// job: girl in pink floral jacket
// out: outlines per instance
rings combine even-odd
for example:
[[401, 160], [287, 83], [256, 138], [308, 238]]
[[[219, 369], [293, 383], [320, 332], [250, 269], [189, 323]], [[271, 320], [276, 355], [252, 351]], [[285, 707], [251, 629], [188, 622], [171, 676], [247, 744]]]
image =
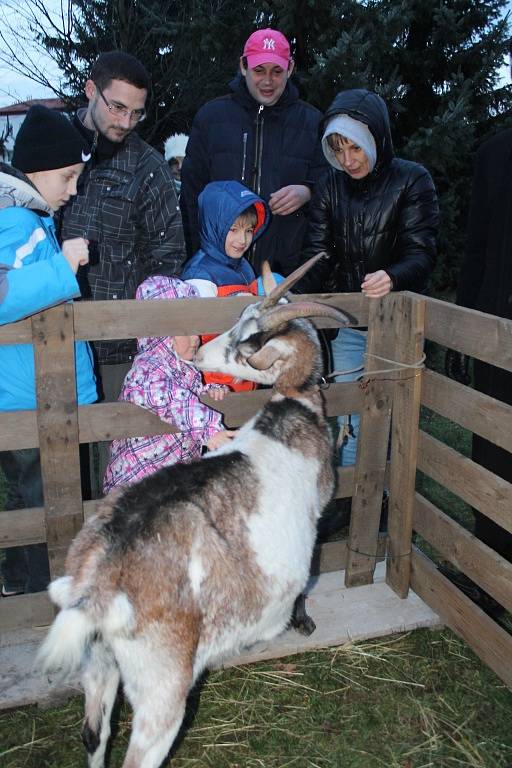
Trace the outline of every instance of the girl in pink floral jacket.
[[[125, 379], [119, 400], [132, 402], [154, 412], [162, 420], [172, 424], [181, 430], [177, 433], [114, 440], [110, 447], [110, 458], [104, 477], [103, 488], [105, 493], [120, 485], [129, 485], [165, 466], [199, 457], [204, 446], [212, 450], [227, 442], [234, 433], [223, 429], [221, 414], [205, 405], [199, 400], [199, 395], [207, 392], [216, 400], [222, 399], [226, 391], [225, 387], [215, 384], [205, 385], [199, 372], [191, 362], [199, 344], [199, 336], [176, 336], [172, 337], [144, 338], [138, 339], [138, 352]], [[154, 276], [145, 280], [137, 289], [136, 298], [140, 300], [177, 298], [197, 296], [196, 288], [178, 279], [164, 276]]]

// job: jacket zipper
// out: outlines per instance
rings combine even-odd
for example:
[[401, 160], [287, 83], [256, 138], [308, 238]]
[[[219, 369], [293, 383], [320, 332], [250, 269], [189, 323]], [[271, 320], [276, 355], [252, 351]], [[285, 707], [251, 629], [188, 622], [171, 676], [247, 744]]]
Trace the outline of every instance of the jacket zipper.
[[[264, 115], [263, 116], [264, 105], [259, 105], [256, 121], [255, 144], [254, 153], [255, 163], [253, 177], [253, 190], [256, 194], [260, 195], [262, 168], [263, 135]], [[257, 243], [254, 243], [251, 249], [249, 261], [253, 267], [256, 262], [256, 255]]]
[[263, 136], [264, 116], [263, 111], [265, 106], [259, 105], [256, 124], [256, 135], [255, 158], [255, 168], [254, 191], [260, 196], [261, 180], [261, 169], [263, 145]]
[[247, 151], [247, 144], [248, 134], [246, 131], [243, 135], [243, 149], [242, 168], [241, 181], [244, 182], [245, 180], [246, 161]]

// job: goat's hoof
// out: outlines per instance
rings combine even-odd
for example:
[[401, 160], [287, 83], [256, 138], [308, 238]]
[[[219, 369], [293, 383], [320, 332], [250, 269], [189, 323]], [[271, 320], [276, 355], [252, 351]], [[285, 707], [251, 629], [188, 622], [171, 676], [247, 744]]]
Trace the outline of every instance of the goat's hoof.
[[300, 633], [306, 636], [310, 635], [316, 630], [316, 625], [312, 618], [307, 613], [305, 605], [306, 598], [303, 592], [296, 597], [290, 622], [291, 627], [295, 629]]
[[313, 619], [308, 615], [307, 615], [302, 619], [293, 624], [294, 629], [295, 629], [301, 634], [305, 636], [309, 636], [316, 630], [316, 625]]

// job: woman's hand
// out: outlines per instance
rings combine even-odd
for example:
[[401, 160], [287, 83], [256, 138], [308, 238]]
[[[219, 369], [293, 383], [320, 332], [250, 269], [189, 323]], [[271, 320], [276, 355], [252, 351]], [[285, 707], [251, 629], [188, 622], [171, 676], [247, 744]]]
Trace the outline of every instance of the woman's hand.
[[380, 298], [386, 295], [391, 291], [393, 286], [392, 281], [388, 273], [383, 270], [379, 270], [376, 272], [366, 274], [361, 287], [362, 293], [369, 298]]

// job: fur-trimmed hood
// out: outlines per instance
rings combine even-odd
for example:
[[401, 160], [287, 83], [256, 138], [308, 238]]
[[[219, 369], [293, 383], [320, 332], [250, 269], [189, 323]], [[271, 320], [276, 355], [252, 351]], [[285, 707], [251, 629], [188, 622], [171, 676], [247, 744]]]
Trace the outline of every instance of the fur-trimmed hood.
[[37, 211], [41, 215], [53, 216], [53, 212], [51, 208], [25, 174], [4, 163], [0, 163], [0, 210], [5, 208], [16, 207], [22, 207]]

